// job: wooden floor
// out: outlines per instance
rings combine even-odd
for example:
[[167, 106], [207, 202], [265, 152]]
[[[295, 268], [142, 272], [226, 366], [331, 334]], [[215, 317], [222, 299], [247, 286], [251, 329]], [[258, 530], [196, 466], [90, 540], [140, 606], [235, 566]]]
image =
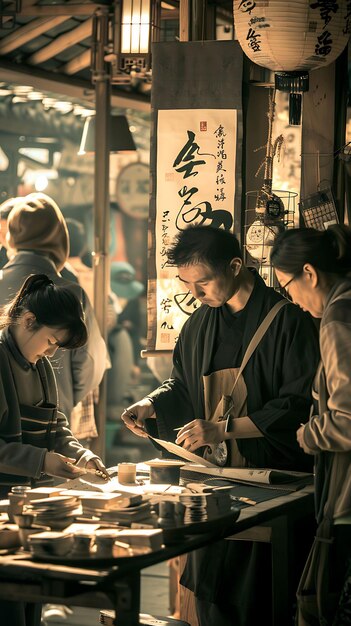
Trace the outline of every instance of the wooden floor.
[[[141, 612], [152, 615], [163, 616], [169, 615], [169, 569], [167, 563], [161, 563], [143, 570], [141, 580]], [[99, 610], [77, 607], [67, 607], [67, 610], [62, 610], [59, 606], [57, 609], [51, 608], [51, 615], [45, 620], [44, 624], [48, 626], [99, 626]]]

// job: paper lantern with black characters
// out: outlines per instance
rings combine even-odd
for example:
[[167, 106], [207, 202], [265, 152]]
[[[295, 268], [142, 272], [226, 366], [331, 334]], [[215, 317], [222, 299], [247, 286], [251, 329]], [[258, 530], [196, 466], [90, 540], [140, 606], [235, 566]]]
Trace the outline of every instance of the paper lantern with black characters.
[[290, 124], [299, 124], [301, 108], [301, 93], [308, 91], [309, 71], [326, 66], [336, 60], [347, 44], [351, 30], [351, 0], [234, 0], [234, 22], [236, 35], [245, 54], [255, 63], [275, 72], [275, 84], [276, 88], [290, 93]]

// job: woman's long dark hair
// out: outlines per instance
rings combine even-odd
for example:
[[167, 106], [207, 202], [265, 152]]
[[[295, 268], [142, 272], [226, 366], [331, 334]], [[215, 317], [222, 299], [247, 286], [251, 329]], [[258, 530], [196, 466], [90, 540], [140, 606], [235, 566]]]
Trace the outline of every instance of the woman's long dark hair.
[[84, 319], [84, 312], [79, 298], [66, 286], [57, 285], [44, 274], [30, 275], [11, 302], [3, 308], [0, 318], [0, 329], [16, 323], [23, 312], [30, 311], [35, 316], [36, 321], [32, 328], [33, 332], [44, 326], [67, 331], [68, 335], [65, 343], [59, 346], [69, 349], [79, 348], [86, 343], [88, 334]]
[[320, 231], [310, 228], [302, 228], [290, 229], [278, 234], [274, 242], [270, 259], [273, 267], [283, 272], [297, 276], [301, 275], [304, 265], [308, 263], [318, 270], [329, 273], [344, 275], [351, 271], [351, 229], [344, 225], [331, 225], [326, 231]]

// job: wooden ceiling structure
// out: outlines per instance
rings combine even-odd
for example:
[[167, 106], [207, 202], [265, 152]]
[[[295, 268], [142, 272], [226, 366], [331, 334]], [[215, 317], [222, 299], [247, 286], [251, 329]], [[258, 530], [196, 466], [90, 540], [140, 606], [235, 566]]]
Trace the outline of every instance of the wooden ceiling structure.
[[[93, 43], [93, 19], [96, 14], [112, 10], [116, 0], [103, 0], [96, 2], [89, 0], [0, 0], [0, 80], [31, 85], [35, 84], [36, 89], [47, 91], [56, 91], [58, 87], [61, 94], [72, 97], [93, 99], [93, 91], [91, 81], [91, 52]], [[207, 23], [215, 24], [215, 13], [219, 19], [232, 25], [232, 2], [227, 0], [165, 0], [161, 5], [161, 40], [188, 39], [196, 39], [194, 35], [179, 33], [180, 28], [179, 23], [180, 12], [184, 14], [194, 8], [195, 16], [202, 6], [206, 8]], [[150, 86], [141, 81], [134, 84], [111, 87], [112, 106], [131, 106], [146, 110], [149, 106]], [[201, 22], [195, 18], [193, 22]]]

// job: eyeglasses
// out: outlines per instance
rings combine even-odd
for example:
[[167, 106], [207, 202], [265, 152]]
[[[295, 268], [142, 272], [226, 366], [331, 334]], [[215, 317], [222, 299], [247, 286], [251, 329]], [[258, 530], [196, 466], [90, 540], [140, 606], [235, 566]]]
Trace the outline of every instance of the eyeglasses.
[[286, 289], [296, 278], [296, 276], [293, 277], [286, 282], [285, 285], [281, 285], [281, 287], [283, 290], [287, 290]]

